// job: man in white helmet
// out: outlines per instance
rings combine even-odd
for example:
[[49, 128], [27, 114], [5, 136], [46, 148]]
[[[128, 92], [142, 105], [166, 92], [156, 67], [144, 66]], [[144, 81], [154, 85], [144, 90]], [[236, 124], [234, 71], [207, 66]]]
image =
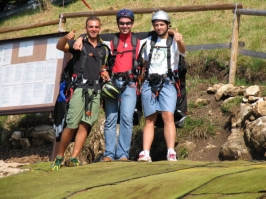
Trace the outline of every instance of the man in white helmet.
[[152, 15], [152, 24], [157, 34], [155, 39], [150, 36], [147, 41], [146, 48], [143, 56], [145, 60], [145, 64], [144, 65], [146, 69], [145, 80], [143, 84], [141, 94], [143, 111], [145, 118], [145, 125], [143, 133], [143, 150], [139, 155], [138, 161], [151, 162], [150, 151], [154, 136], [154, 128], [158, 113], [162, 115], [164, 126], [164, 135], [167, 147], [168, 148], [166, 158], [169, 161], [176, 161], [176, 153], [174, 149], [175, 144], [176, 132], [174, 121], [174, 113], [176, 106], [178, 90], [175, 86], [175, 78], [174, 71], [178, 71], [179, 55], [185, 56], [185, 44], [183, 40], [183, 37], [177, 30], [171, 40], [168, 31], [171, 22], [169, 15], [165, 12], [160, 10]]

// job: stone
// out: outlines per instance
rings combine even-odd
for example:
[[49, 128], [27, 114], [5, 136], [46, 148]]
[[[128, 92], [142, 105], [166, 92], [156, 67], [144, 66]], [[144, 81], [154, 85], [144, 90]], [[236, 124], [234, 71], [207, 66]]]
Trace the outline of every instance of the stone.
[[35, 127], [30, 130], [30, 134], [29, 136], [33, 138], [36, 138], [45, 140], [46, 142], [53, 143], [55, 131], [54, 132], [53, 126], [47, 125], [42, 125]]
[[233, 87], [233, 85], [231, 84], [228, 84], [221, 86], [217, 91], [215, 94], [215, 99], [218, 101], [220, 101], [224, 94], [227, 90]]
[[20, 143], [23, 149], [24, 148], [25, 149], [31, 146], [30, 142], [29, 142], [28, 138], [20, 138]]
[[210, 103], [210, 99], [197, 99], [195, 103], [197, 105], [201, 105], [205, 106], [209, 104]]
[[222, 146], [220, 151], [219, 154], [219, 158], [222, 160], [236, 160], [240, 158], [243, 155], [247, 154], [248, 151], [244, 140], [244, 133], [241, 129], [235, 128], [237, 129], [232, 129], [231, 132], [230, 136], [228, 137], [228, 141]]
[[257, 116], [255, 117], [259, 117], [266, 116], [266, 101], [260, 101], [256, 103], [254, 109], [254, 114]]
[[247, 88], [246, 89], [244, 95], [245, 96], [259, 96], [260, 92], [260, 90], [259, 86], [255, 85], [254, 85], [252, 86], [251, 86]]

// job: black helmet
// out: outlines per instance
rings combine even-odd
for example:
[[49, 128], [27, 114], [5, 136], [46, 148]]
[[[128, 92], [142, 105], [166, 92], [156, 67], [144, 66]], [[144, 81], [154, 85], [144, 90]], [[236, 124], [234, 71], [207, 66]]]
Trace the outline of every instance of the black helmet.
[[116, 16], [117, 23], [121, 17], [125, 17], [130, 18], [133, 22], [134, 20], [134, 14], [131, 10], [127, 9], [123, 9], [119, 11], [118, 12]]
[[103, 85], [101, 94], [102, 96], [103, 97], [110, 100], [117, 100], [119, 96], [120, 92], [119, 88], [114, 84], [110, 81], [108, 82]]

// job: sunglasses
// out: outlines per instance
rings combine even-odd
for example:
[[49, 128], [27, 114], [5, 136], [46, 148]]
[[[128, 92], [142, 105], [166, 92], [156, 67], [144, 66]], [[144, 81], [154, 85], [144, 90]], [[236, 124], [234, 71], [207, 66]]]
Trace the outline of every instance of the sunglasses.
[[126, 24], [127, 26], [132, 25], [132, 22], [120, 22], [119, 20], [118, 24], [122, 26]]

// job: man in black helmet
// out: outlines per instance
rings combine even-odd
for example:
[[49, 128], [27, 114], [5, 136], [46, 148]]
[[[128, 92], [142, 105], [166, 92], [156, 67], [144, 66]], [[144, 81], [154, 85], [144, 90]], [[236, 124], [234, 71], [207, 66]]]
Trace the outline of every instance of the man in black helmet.
[[146, 69], [145, 81], [143, 84], [141, 93], [142, 103], [145, 119], [145, 125], [143, 133], [143, 150], [139, 155], [138, 161], [151, 162], [150, 150], [154, 136], [154, 127], [159, 113], [161, 113], [164, 124], [164, 135], [167, 147], [167, 152], [166, 159], [169, 161], [176, 161], [176, 153], [174, 149], [175, 144], [176, 130], [174, 122], [174, 113], [177, 100], [178, 89], [175, 88], [175, 77], [173, 72], [178, 70], [179, 54], [185, 57], [185, 44], [183, 40], [183, 36], [177, 31], [172, 38], [169, 36], [168, 31], [170, 24], [170, 17], [166, 12], [159, 10], [152, 15], [152, 24], [157, 34], [156, 38], [149, 37], [147, 41], [146, 47], [144, 50], [144, 57], [145, 61], [144, 66]]

